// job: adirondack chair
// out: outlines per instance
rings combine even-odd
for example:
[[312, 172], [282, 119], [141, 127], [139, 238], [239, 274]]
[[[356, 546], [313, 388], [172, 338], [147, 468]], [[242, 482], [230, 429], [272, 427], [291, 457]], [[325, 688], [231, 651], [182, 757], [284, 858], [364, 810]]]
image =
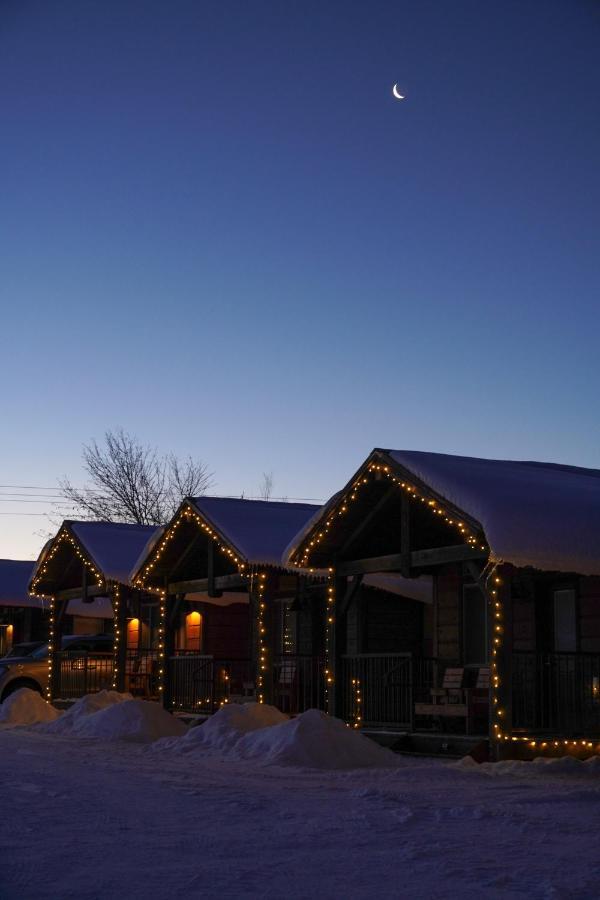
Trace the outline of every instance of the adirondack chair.
[[415, 715], [445, 718], [461, 718], [465, 720], [465, 730], [467, 734], [472, 733], [474, 720], [487, 711], [489, 683], [489, 667], [482, 667], [478, 670], [476, 682], [474, 687], [466, 687], [466, 675], [464, 667], [450, 667], [445, 670], [441, 688], [434, 688], [430, 690], [431, 698], [429, 702], [415, 703], [414, 709]]

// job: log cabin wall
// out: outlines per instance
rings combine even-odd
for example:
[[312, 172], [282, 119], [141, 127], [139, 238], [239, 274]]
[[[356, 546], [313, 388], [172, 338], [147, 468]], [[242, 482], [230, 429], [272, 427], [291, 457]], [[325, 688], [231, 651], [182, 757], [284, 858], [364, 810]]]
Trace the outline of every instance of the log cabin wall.
[[361, 653], [401, 653], [406, 652], [423, 653], [425, 610], [427, 604], [369, 587], [362, 587], [348, 610], [346, 622], [346, 651], [349, 656]]
[[244, 659], [249, 657], [250, 653], [249, 641], [250, 631], [250, 607], [248, 603], [236, 603], [223, 607], [208, 603], [195, 603], [192, 607], [202, 614], [203, 642], [202, 652], [207, 655], [211, 655], [218, 659]]
[[443, 662], [454, 663], [459, 662], [462, 658], [461, 626], [462, 614], [462, 599], [463, 577], [459, 567], [445, 567], [435, 579], [435, 626], [434, 655]]
[[579, 624], [579, 649], [583, 652], [591, 652], [596, 653], [600, 652], [600, 578], [594, 577], [581, 577], [578, 586], [579, 600], [578, 604]]

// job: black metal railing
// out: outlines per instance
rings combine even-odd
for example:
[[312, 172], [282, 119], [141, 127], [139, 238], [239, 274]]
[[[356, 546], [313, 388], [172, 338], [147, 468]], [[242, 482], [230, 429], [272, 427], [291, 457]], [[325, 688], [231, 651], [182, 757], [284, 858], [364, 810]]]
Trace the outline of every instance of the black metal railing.
[[557, 736], [572, 737], [600, 734], [600, 654], [552, 652], [548, 653], [514, 652], [512, 669], [513, 727], [539, 732], [547, 732]]
[[355, 722], [360, 715], [360, 725], [377, 727], [386, 726], [409, 729], [413, 728], [415, 696], [435, 686], [437, 677], [437, 661], [429, 658], [414, 656], [409, 653], [393, 654], [363, 654], [341, 657], [341, 674], [342, 718]]
[[273, 665], [273, 704], [286, 714], [295, 715], [303, 712], [310, 708], [325, 709], [325, 661], [323, 657], [308, 655], [282, 655], [274, 658]]
[[181, 651], [168, 659], [171, 706], [176, 710], [208, 714], [212, 713], [224, 703], [235, 699], [252, 698], [254, 690], [254, 685], [251, 673], [251, 661], [247, 659], [218, 659], [192, 651]]
[[113, 653], [73, 651], [65, 650], [58, 654], [60, 670], [60, 689], [59, 694], [61, 699], [73, 699], [105, 689], [111, 689], [113, 681], [114, 664]]

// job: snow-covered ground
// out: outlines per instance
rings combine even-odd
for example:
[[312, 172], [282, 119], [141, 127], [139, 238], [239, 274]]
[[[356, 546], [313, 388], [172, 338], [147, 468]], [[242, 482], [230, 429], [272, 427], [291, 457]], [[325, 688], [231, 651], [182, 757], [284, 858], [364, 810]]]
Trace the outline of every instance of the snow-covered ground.
[[[600, 775], [596, 764], [478, 766], [404, 757], [385, 768], [375, 756], [373, 766], [352, 770], [304, 769], [291, 765], [263, 765], [254, 754], [244, 759], [222, 753], [223, 728], [201, 741], [184, 735], [149, 744], [113, 738], [124, 713], [118, 709], [110, 723], [111, 740], [52, 730], [53, 722], [37, 728], [0, 727], [0, 757], [3, 767], [0, 830], [0, 894], [1, 900], [115, 898], [227, 897], [296, 898], [408, 897], [413, 898], [592, 898], [600, 896]], [[275, 717], [272, 747], [294, 747], [300, 733], [296, 725], [285, 738]], [[266, 746], [264, 733], [255, 746]]]

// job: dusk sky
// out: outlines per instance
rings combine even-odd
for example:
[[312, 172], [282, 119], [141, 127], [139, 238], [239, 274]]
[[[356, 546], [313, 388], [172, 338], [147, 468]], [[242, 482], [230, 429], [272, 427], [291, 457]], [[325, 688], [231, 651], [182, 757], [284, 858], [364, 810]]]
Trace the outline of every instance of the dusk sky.
[[[600, 190], [600, 5], [592, 0], [503, 0], [499, 2], [292, 2], [165, 0], [4, 0], [0, 5], [0, 297], [2, 316], [0, 557], [34, 558], [40, 549], [50, 503], [25, 503], [17, 485], [53, 490], [63, 475], [82, 485], [81, 444], [120, 426], [164, 451], [197, 456], [215, 473], [214, 493], [256, 495], [263, 471], [273, 471], [275, 496], [325, 499], [342, 485], [374, 446], [561, 462], [600, 468], [599, 374]], [[407, 98], [393, 99], [394, 82]]]

